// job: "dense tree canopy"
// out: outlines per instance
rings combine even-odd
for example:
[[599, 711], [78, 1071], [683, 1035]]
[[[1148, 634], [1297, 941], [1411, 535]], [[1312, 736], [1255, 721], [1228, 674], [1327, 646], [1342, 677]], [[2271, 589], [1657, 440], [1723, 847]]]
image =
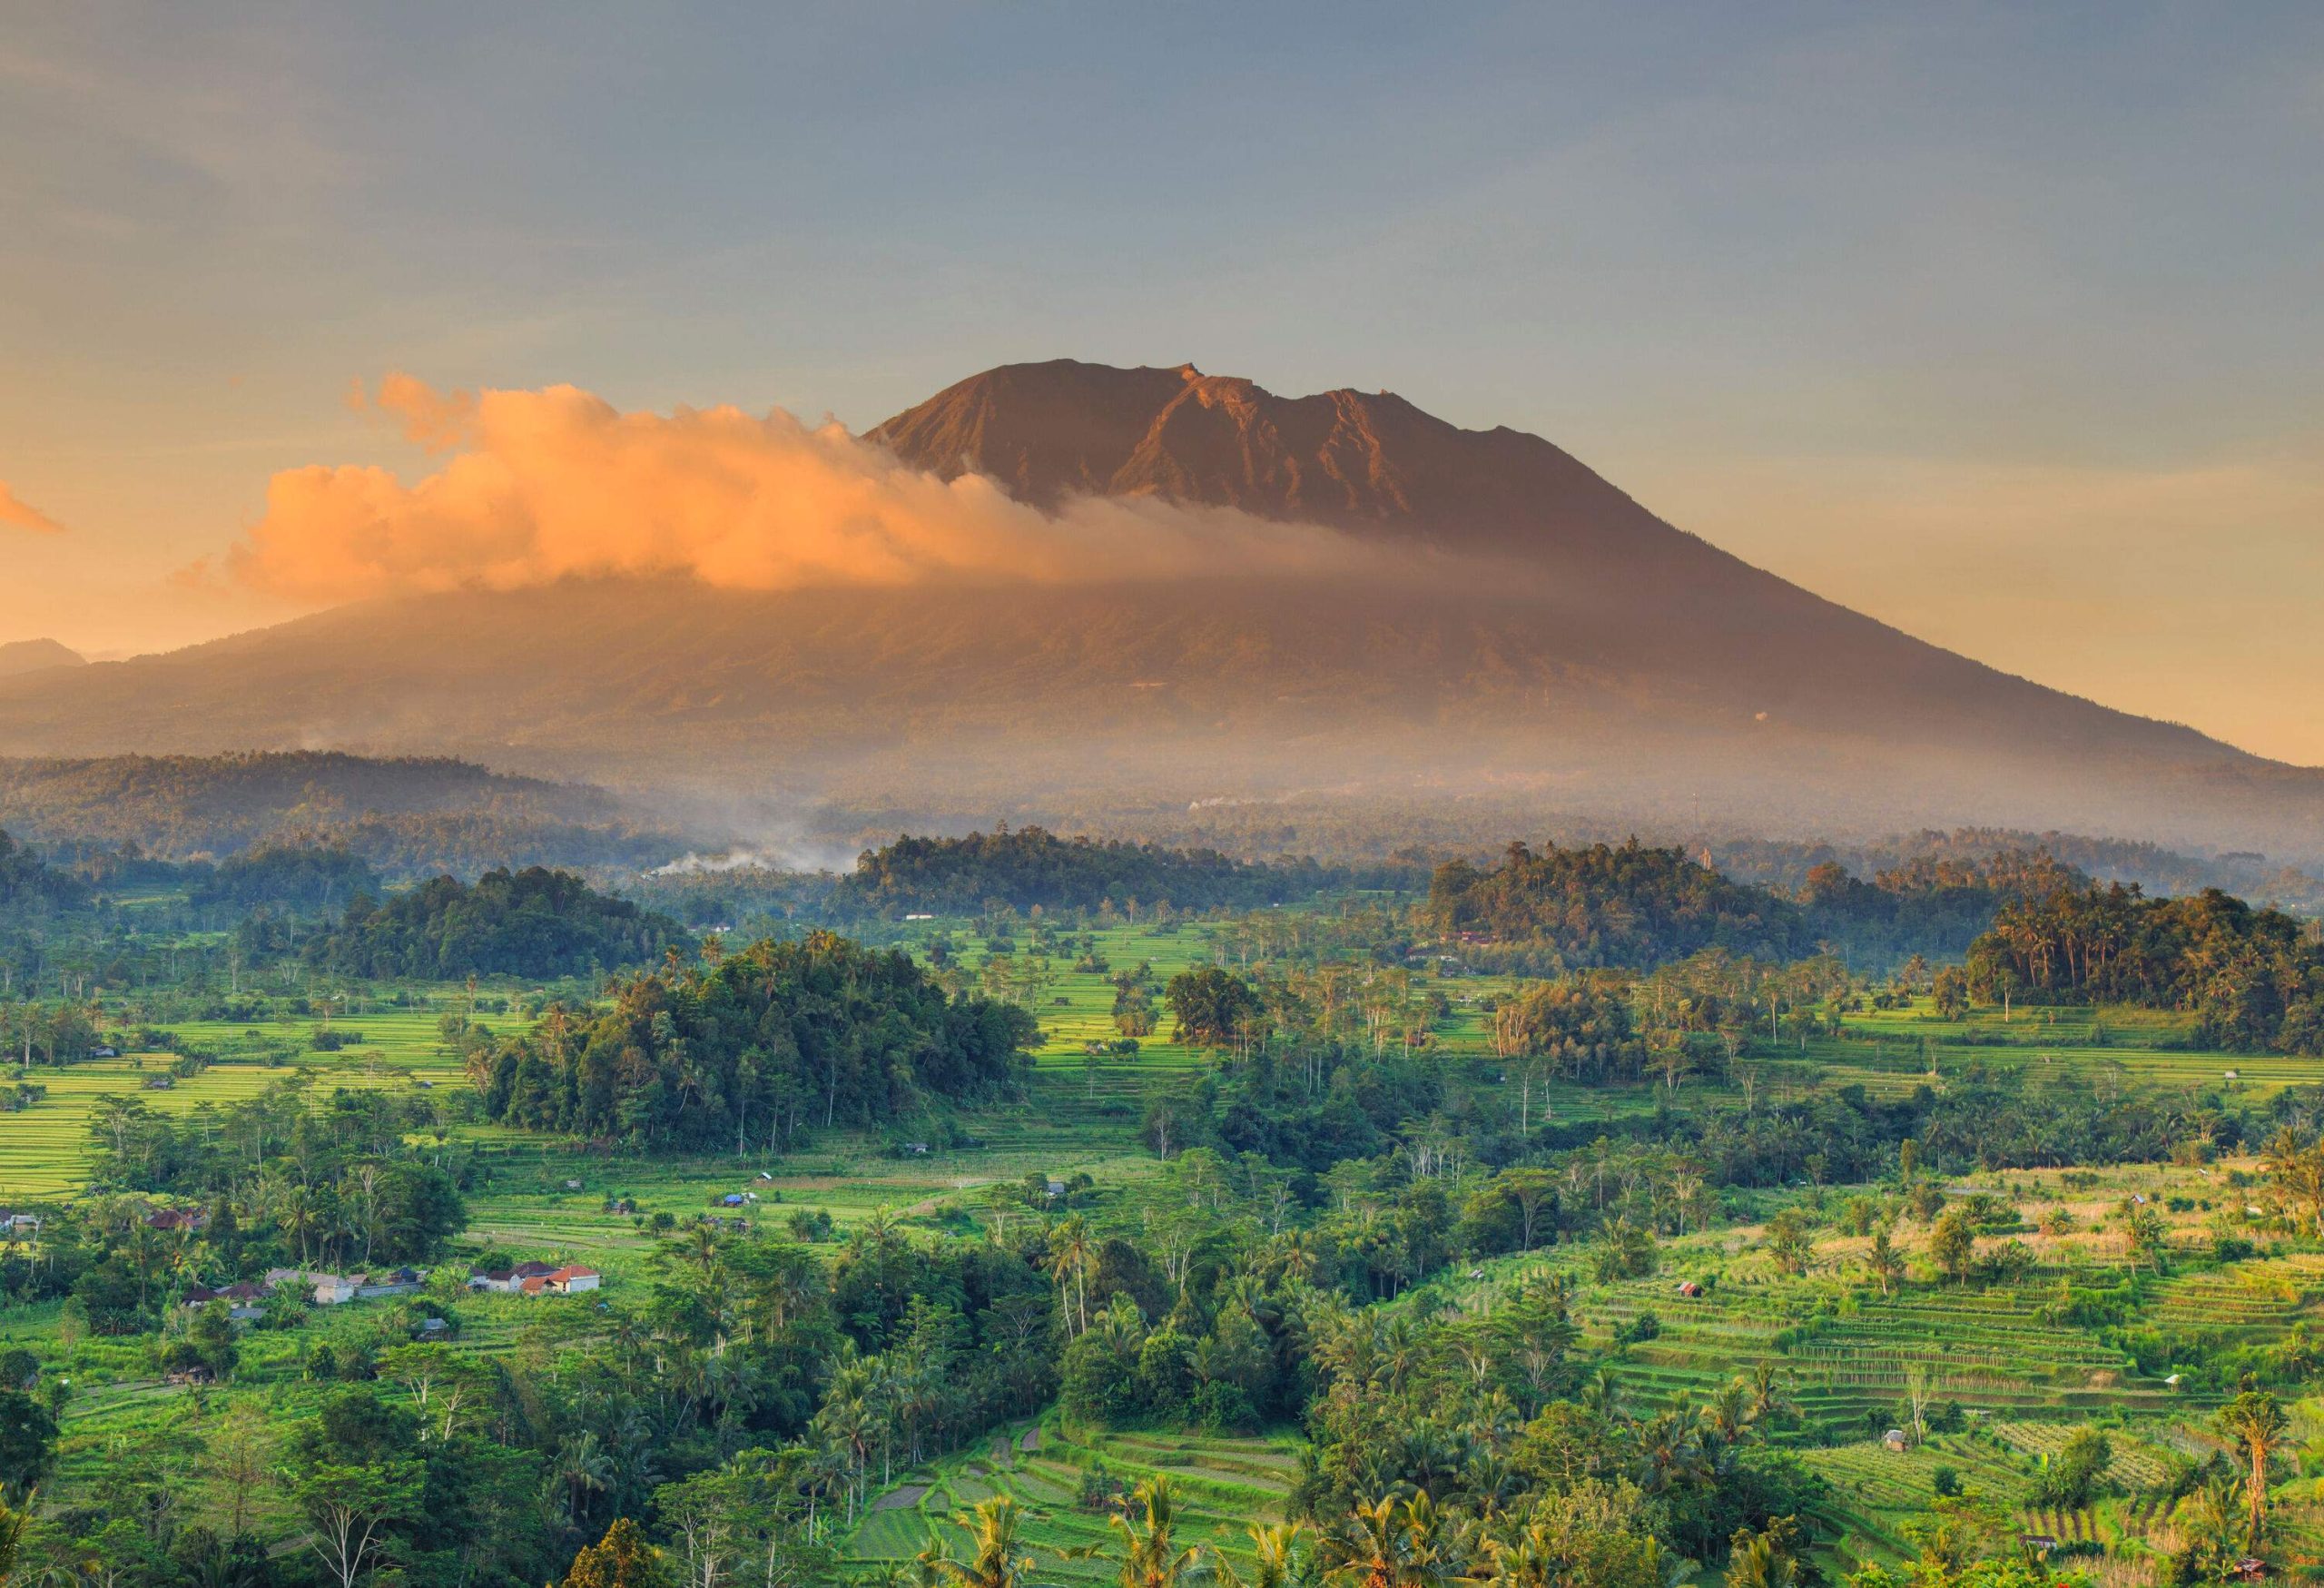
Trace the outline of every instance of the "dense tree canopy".
[[229, 858], [195, 881], [190, 890], [190, 901], [198, 907], [275, 905], [300, 911], [342, 907], [362, 893], [376, 897], [382, 890], [381, 878], [368, 862], [343, 846], [299, 845], [260, 849]]
[[812, 1127], [880, 1119], [930, 1097], [961, 1100], [993, 1097], [1017, 1086], [1036, 1024], [1022, 1009], [970, 995], [952, 997], [905, 952], [875, 951], [822, 931], [797, 942], [763, 941], [710, 967], [635, 977], [615, 987], [613, 1009], [592, 1019], [554, 1011], [536, 1033], [502, 1042], [486, 1060], [485, 1104], [492, 1117], [517, 1125], [657, 1147], [778, 1146]]
[[1502, 959], [1536, 970], [1615, 965], [1645, 969], [1713, 946], [1779, 957], [1799, 930], [1797, 911], [1761, 890], [1736, 883], [1675, 848], [1649, 848], [1633, 840], [1621, 845], [1534, 851], [1522, 843], [1511, 844], [1502, 865], [1485, 871], [1459, 860], [1439, 867], [1431, 884], [1430, 911], [1440, 933], [1477, 939], [1472, 957]]
[[337, 928], [310, 941], [304, 951], [310, 963], [343, 973], [379, 978], [454, 979], [476, 973], [550, 979], [647, 962], [690, 941], [678, 923], [599, 893], [571, 873], [530, 868], [487, 872], [472, 885], [441, 876], [379, 903], [364, 895], [351, 902]]
[[1166, 901], [1181, 909], [1261, 905], [1307, 897], [1332, 880], [1332, 873], [1311, 862], [1252, 864], [1207, 849], [1171, 849], [1154, 844], [1059, 837], [1035, 825], [1010, 831], [1004, 824], [992, 833], [974, 833], [960, 838], [901, 837], [885, 848], [865, 852], [840, 890], [840, 902], [879, 910], [973, 914], [996, 900], [1018, 909], [1096, 908], [1108, 900], [1119, 906]]
[[2009, 905], [1969, 950], [1967, 971], [1971, 993], [1997, 1002], [2004, 996], [2033, 1002], [2114, 1001], [2191, 1011], [2199, 1015], [2198, 1041], [2235, 1050], [2324, 1053], [2324, 950], [2310, 929], [2287, 913], [2252, 906], [2213, 889], [2181, 898], [2148, 899], [2133, 885], [2058, 890]]
[[40, 914], [73, 907], [84, 901], [85, 891], [78, 880], [44, 863], [36, 853], [16, 843], [5, 831], [0, 831], [0, 912], [10, 914]]
[[2041, 850], [2005, 849], [1981, 855], [1924, 855], [1876, 873], [1868, 883], [1830, 861], [1810, 869], [1799, 896], [1809, 940], [1844, 946], [1852, 963], [1893, 963], [1913, 954], [1946, 958], [1958, 956], [1992, 924], [2004, 905], [2044, 897], [2060, 888], [2087, 886], [2089, 878]]

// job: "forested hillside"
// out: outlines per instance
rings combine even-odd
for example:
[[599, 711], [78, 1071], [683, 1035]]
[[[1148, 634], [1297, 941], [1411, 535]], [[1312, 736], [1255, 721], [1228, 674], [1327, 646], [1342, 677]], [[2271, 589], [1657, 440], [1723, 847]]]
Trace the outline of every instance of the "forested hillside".
[[481, 974], [546, 978], [584, 974], [658, 960], [669, 949], [691, 945], [692, 938], [675, 922], [624, 900], [601, 894], [570, 873], [531, 868], [489, 872], [471, 885], [440, 876], [379, 902], [364, 894], [352, 901], [335, 927], [307, 941], [301, 951], [308, 963], [344, 974], [379, 978], [453, 979]]
[[872, 951], [834, 934], [818, 932], [799, 942], [763, 941], [712, 966], [634, 977], [615, 986], [610, 1012], [554, 1011], [535, 1034], [506, 1041], [485, 1060], [484, 1100], [490, 1116], [512, 1124], [649, 1147], [776, 1150], [812, 1128], [860, 1123], [904, 1110], [925, 1096], [959, 1100], [995, 1098], [1018, 1084], [1036, 1023], [1023, 1010], [975, 996], [952, 997], [905, 952]]

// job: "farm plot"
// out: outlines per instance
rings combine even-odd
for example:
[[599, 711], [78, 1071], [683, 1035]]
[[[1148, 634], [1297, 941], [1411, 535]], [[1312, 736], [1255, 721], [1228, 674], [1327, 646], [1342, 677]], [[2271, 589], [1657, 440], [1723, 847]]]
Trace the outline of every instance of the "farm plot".
[[860, 1570], [911, 1559], [935, 1544], [958, 1540], [947, 1519], [955, 1512], [998, 1494], [1012, 1496], [1024, 1510], [1023, 1539], [1038, 1558], [1040, 1580], [1078, 1583], [1110, 1580], [1116, 1568], [1105, 1560], [1064, 1558], [1068, 1552], [1109, 1542], [1107, 1504], [1083, 1502], [1085, 1482], [1097, 1474], [1119, 1492], [1147, 1477], [1167, 1474], [1177, 1494], [1182, 1538], [1222, 1549], [1240, 1566], [1247, 1566], [1246, 1526], [1276, 1518], [1295, 1474], [1295, 1459], [1288, 1441], [1226, 1436], [1088, 1433], [1068, 1435], [1054, 1425], [1023, 1425], [995, 1435], [987, 1447], [958, 1455], [911, 1475], [876, 1501], [842, 1547], [842, 1554]]

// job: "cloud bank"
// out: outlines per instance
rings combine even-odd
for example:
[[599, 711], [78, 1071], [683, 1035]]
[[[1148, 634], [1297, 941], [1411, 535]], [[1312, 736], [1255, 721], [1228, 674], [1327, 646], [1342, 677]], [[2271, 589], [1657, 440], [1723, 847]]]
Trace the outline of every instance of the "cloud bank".
[[5, 482], [0, 482], [0, 524], [40, 534], [61, 534], [65, 529], [64, 526], [15, 496]]
[[911, 468], [832, 422], [812, 427], [780, 409], [757, 418], [732, 407], [627, 413], [576, 387], [445, 394], [399, 374], [382, 382], [374, 405], [400, 422], [407, 438], [445, 456], [439, 469], [409, 486], [381, 468], [315, 466], [275, 475], [262, 518], [227, 556], [229, 576], [248, 587], [299, 600], [328, 601], [468, 587], [511, 588], [584, 575], [684, 575], [726, 589], [773, 590], [830, 585], [900, 585], [942, 579], [1059, 582], [1174, 577], [1216, 571], [1244, 575], [1358, 571], [1379, 557], [1331, 530], [1146, 498], [1084, 498], [1050, 514], [1015, 500], [997, 483], [976, 475], [948, 480]]

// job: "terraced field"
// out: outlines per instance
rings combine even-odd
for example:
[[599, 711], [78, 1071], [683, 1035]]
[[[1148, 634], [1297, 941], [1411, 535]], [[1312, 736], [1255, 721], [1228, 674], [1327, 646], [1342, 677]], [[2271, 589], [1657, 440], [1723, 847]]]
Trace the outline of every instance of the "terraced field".
[[1865, 1011], [1846, 1016], [1843, 1036], [1811, 1038], [1769, 1063], [1773, 1075], [1797, 1084], [1861, 1084], [1874, 1096], [1902, 1096], [1925, 1080], [1981, 1066], [1990, 1071], [2069, 1075], [2093, 1081], [2264, 1098], [2286, 1088], [2324, 1082], [2324, 1060], [2281, 1055], [2222, 1053], [2195, 1047], [2192, 1014], [2118, 1006], [2046, 1009], [1977, 1010], [1959, 1021], [1941, 1021], [1925, 997], [1896, 1010]]
[[338, 1029], [361, 1032], [361, 1045], [329, 1054], [313, 1050], [311, 1037], [323, 1022], [315, 1018], [249, 1025], [196, 1021], [172, 1024], [192, 1047], [222, 1056], [198, 1076], [170, 1080], [172, 1054], [127, 1051], [120, 1058], [34, 1070], [29, 1077], [47, 1089], [46, 1098], [23, 1112], [0, 1115], [0, 1200], [55, 1196], [77, 1189], [84, 1178], [89, 1119], [96, 1100], [110, 1095], [133, 1098], [159, 1113], [183, 1114], [253, 1097], [272, 1082], [297, 1072], [310, 1074], [318, 1086], [361, 1089], [397, 1087], [466, 1088], [458, 1068], [441, 1050], [437, 1027], [439, 1011], [430, 1008], [337, 1021]]
[[1105, 1509], [1086, 1507], [1080, 1500], [1085, 1474], [1098, 1470], [1125, 1486], [1158, 1474], [1169, 1476], [1179, 1502], [1182, 1541], [1222, 1547], [1244, 1565], [1246, 1525], [1277, 1520], [1297, 1469], [1293, 1439], [1137, 1434], [1069, 1434], [1053, 1418], [1005, 1429], [980, 1448], [906, 1475], [877, 1499], [845, 1544], [843, 1553], [859, 1571], [911, 1559], [940, 1541], [960, 1536], [946, 1520], [954, 1513], [1000, 1493], [1013, 1495], [1027, 1513], [1023, 1536], [1038, 1556], [1040, 1581], [1099, 1582], [1116, 1574], [1106, 1560], [1064, 1560], [1066, 1552], [1109, 1542]]

